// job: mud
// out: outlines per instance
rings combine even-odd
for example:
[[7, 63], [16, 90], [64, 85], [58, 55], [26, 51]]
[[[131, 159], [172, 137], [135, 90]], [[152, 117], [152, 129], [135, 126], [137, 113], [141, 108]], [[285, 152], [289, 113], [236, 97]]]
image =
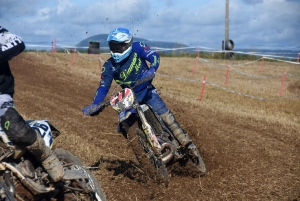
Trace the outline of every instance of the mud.
[[[58, 137], [59, 145], [75, 153], [83, 161], [87, 161], [88, 153], [79, 154], [77, 150], [81, 143], [75, 144], [65, 141], [70, 134], [74, 135], [93, 146], [99, 147], [101, 151], [98, 158], [86, 165], [100, 167], [93, 171], [103, 188], [108, 200], [197, 200], [300, 200], [300, 148], [299, 131], [292, 129], [288, 130], [279, 125], [222, 113], [218, 113], [201, 108], [195, 108], [189, 104], [170, 99], [165, 94], [161, 95], [178, 120], [188, 132], [196, 145], [200, 150], [208, 172], [205, 177], [190, 176], [188, 169], [177, 166], [171, 173], [168, 187], [158, 184], [147, 177], [144, 172], [138, 169], [138, 164], [124, 137], [116, 132], [117, 119], [116, 114], [112, 109], [108, 108], [95, 117], [85, 117], [80, 110], [90, 103], [99, 80], [68, 66], [57, 68], [54, 63], [43, 64], [42, 59], [32, 58], [31, 54], [23, 53], [10, 62], [16, 81], [16, 93], [14, 98], [16, 107], [25, 118], [48, 119], [64, 132]], [[296, 83], [288, 89], [299, 93], [300, 83]]]

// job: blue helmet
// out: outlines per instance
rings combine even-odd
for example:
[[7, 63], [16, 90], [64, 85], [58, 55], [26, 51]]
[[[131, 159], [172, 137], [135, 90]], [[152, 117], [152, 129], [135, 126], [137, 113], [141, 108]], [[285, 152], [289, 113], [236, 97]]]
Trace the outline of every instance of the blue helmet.
[[132, 38], [133, 38], [129, 30], [125, 28], [117, 28], [110, 32], [107, 39], [108, 43], [111, 53], [113, 59], [118, 63], [125, 59], [125, 58], [129, 56], [132, 50]]

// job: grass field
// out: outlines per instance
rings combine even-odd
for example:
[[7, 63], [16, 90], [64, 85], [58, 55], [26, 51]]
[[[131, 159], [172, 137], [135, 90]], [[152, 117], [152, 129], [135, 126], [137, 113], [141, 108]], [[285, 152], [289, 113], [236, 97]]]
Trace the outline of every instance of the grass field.
[[[279, 123], [284, 126], [299, 126], [300, 106], [300, 65], [284, 62], [264, 61], [263, 66], [261, 60], [254, 61], [242, 60], [237, 61], [231, 60], [213, 60], [205, 59], [206, 63], [200, 60], [195, 64], [195, 59], [178, 57], [163, 57], [154, 83], [161, 93], [167, 96], [195, 105], [195, 107], [203, 107], [208, 108], [214, 111], [221, 111], [260, 120], [264, 120], [268, 122]], [[85, 65], [85, 68], [90, 68], [95, 75], [98, 75], [100, 70], [97, 64], [97, 56], [85, 55], [74, 56], [74, 66], [80, 66]], [[199, 100], [202, 92], [204, 76], [206, 76], [206, 81], [202, 101]], [[108, 57], [108, 55], [101, 55], [100, 57], [104, 62]], [[283, 84], [284, 74], [287, 74]], [[225, 85], [226, 76], [227, 75], [227, 82]], [[228, 67], [229, 65], [229, 70], [227, 74]]]
[[[18, 110], [27, 119], [48, 119], [63, 132], [55, 141], [57, 147], [68, 149], [89, 166], [95, 166], [100, 169], [93, 171], [101, 184], [109, 200], [269, 200], [300, 200], [300, 122], [300, 65], [274, 61], [264, 61], [263, 71], [260, 72], [261, 60], [246, 65], [249, 61], [221, 60], [200, 60], [195, 67], [195, 58], [175, 57], [162, 57], [160, 66], [153, 82], [161, 96], [191, 137], [200, 150], [209, 173], [203, 178], [193, 178], [186, 175], [184, 170], [171, 174], [170, 184], [168, 188], [155, 184], [140, 171], [136, 160], [126, 140], [116, 132], [117, 122], [117, 114], [109, 107], [96, 117], [87, 117], [82, 114], [81, 109], [92, 102], [94, 94], [99, 85], [101, 65], [97, 55], [37, 52], [25, 52], [11, 61], [11, 67], [16, 79], [15, 103]], [[206, 76], [205, 90], [201, 102], [200, 97], [202, 90], [204, 76]], [[282, 89], [282, 83], [284, 72], [288, 73]], [[106, 60], [109, 55], [100, 55], [102, 60]], [[228, 64], [230, 67], [227, 74]]]

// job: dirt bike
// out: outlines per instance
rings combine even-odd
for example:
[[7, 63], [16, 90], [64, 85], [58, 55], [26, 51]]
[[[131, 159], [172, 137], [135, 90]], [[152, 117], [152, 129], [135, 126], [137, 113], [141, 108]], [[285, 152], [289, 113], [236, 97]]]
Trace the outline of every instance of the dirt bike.
[[[199, 174], [203, 176], [206, 172], [205, 165], [196, 146], [193, 143], [186, 148], [182, 146], [167, 127], [162, 120], [153, 110], [150, 105], [144, 104], [140, 104], [137, 100], [133, 89], [137, 86], [154, 78], [154, 74], [136, 82], [135, 86], [131, 87], [129, 86], [123, 89], [111, 97], [109, 101], [103, 102], [97, 106], [100, 112], [107, 106], [111, 106], [118, 114], [118, 120], [119, 122], [118, 129], [129, 141], [138, 161], [144, 170], [150, 174], [154, 173], [160, 175], [160, 180], [167, 184], [169, 181], [169, 176], [167, 168], [176, 162], [183, 163], [191, 162]], [[148, 167], [150, 166], [154, 167], [154, 170]]]
[[[17, 200], [20, 201], [40, 200], [38, 201], [57, 200], [73, 200], [96, 201], [106, 201], [105, 195], [101, 187], [96, 178], [88, 168], [80, 160], [80, 159], [68, 151], [61, 148], [54, 149], [54, 152], [63, 165], [64, 169], [64, 176], [59, 182], [53, 182], [44, 169], [40, 162], [37, 161], [34, 156], [27, 151], [25, 147], [14, 145], [8, 138], [4, 131], [0, 131], [0, 200], [11, 201]], [[53, 141], [60, 133], [58, 129], [47, 120], [27, 120], [26, 122], [29, 126], [37, 131], [41, 135], [45, 142], [46, 146], [52, 148]]]

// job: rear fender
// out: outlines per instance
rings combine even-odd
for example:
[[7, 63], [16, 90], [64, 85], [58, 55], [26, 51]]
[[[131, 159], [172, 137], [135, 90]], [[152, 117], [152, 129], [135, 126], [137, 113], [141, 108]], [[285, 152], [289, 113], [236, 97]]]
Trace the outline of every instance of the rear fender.
[[58, 129], [51, 124], [48, 120], [26, 120], [26, 122], [29, 126], [37, 131], [41, 136], [45, 142], [46, 146], [47, 146], [51, 148], [53, 144], [53, 138], [57, 137], [59, 134], [59, 133]]
[[[52, 132], [56, 132], [60, 133], [60, 131], [51, 123], [49, 122], [51, 121], [46, 120], [42, 120], [48, 123]], [[33, 124], [31, 123], [37, 120], [35, 120], [26, 120], [27, 125], [28, 124]]]

